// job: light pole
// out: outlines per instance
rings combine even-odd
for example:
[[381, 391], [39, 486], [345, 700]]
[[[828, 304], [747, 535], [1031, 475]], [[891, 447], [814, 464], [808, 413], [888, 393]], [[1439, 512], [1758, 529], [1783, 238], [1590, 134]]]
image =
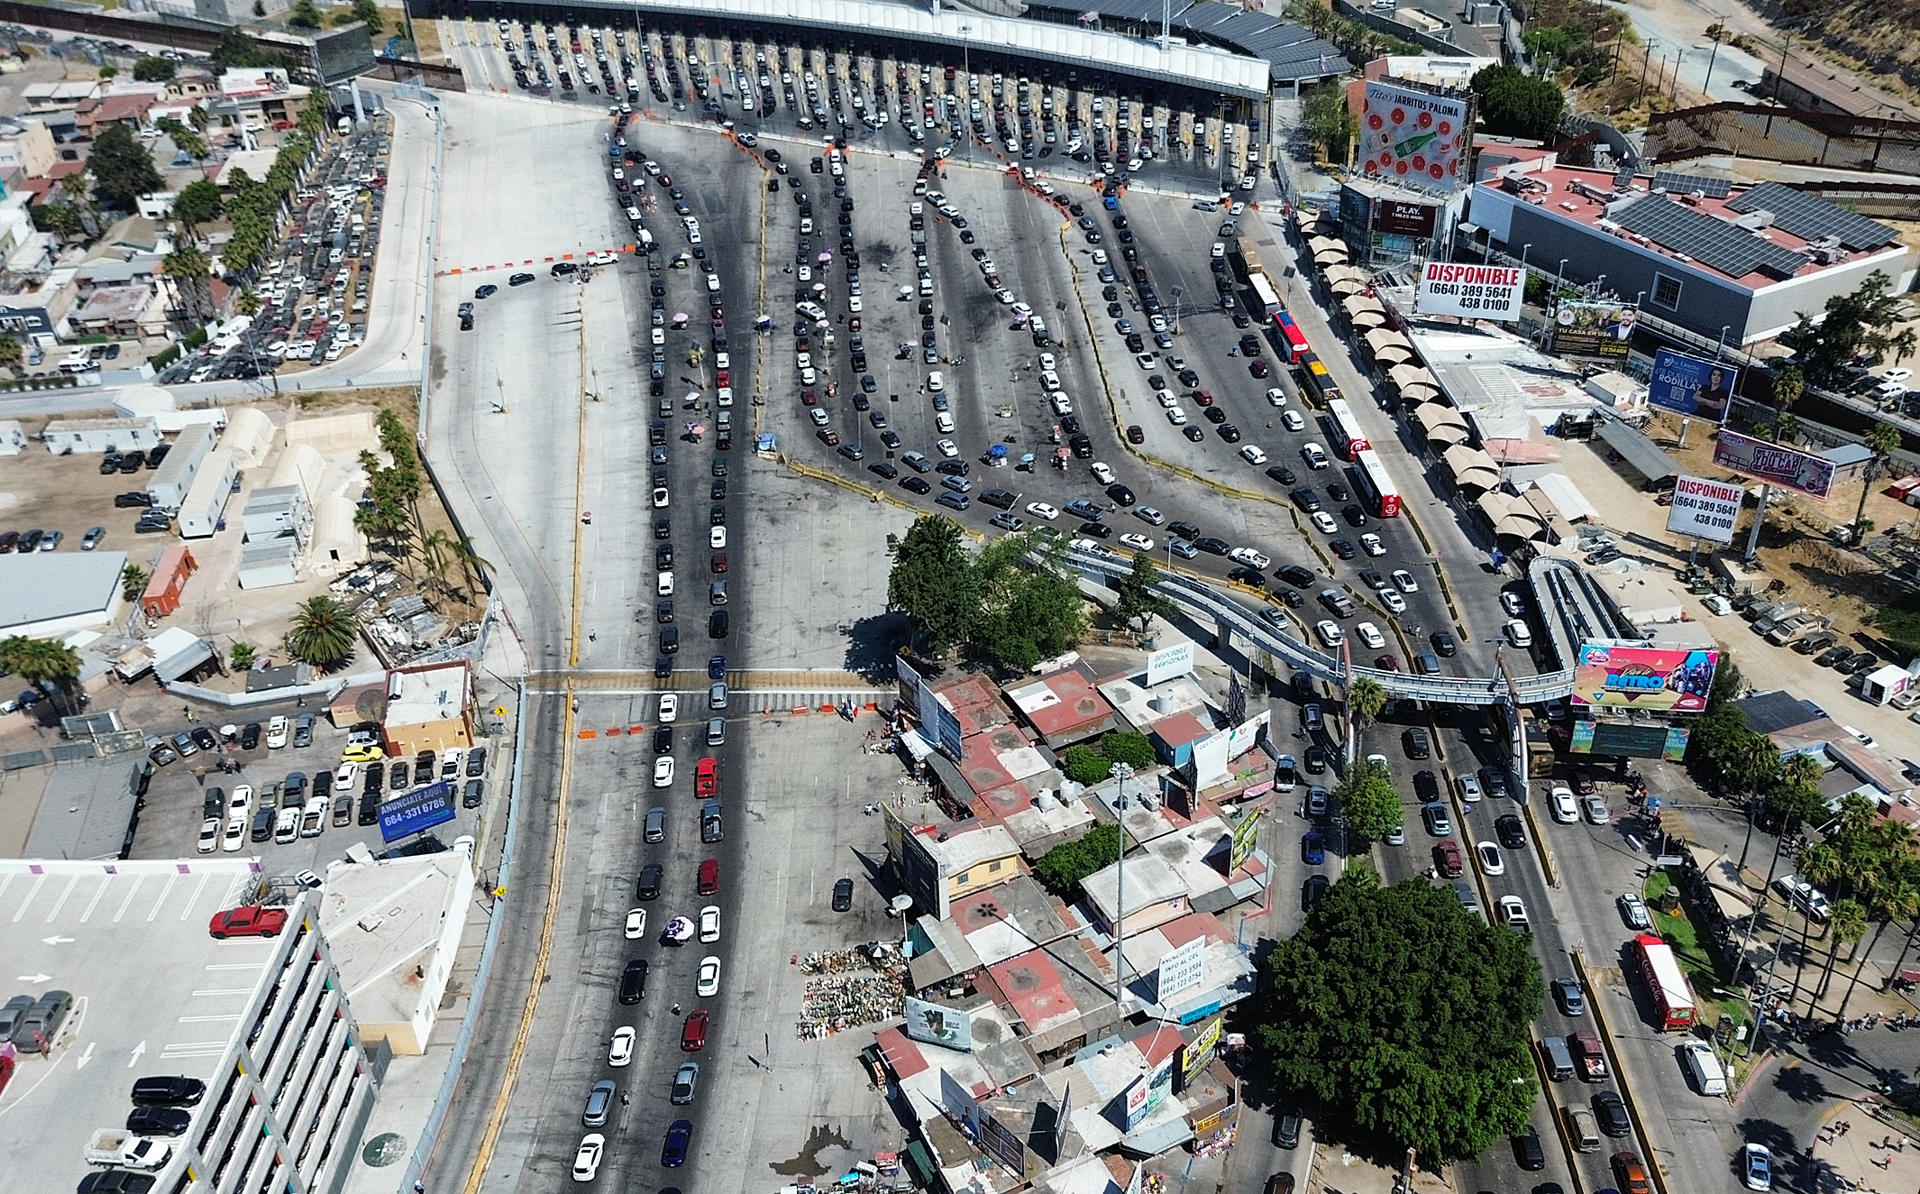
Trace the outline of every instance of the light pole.
[[[973, 82], [970, 70], [970, 24], [961, 24], [958, 29], [963, 39], [963, 70], [966, 94], [970, 100], [973, 93]], [[970, 122], [970, 104], [962, 115], [969, 123], [964, 124], [964, 159], [970, 163], [973, 134]]]
[[1564, 266], [1569, 259], [1564, 257], [1559, 260], [1556, 270], [1556, 289], [1564, 286]]
[[1530, 242], [1523, 245], [1522, 253], [1520, 259], [1520, 266], [1524, 269], [1526, 265], [1528, 254], [1531, 248]]
[[1125, 1017], [1124, 994], [1124, 857], [1127, 841], [1124, 820], [1127, 807], [1125, 782], [1134, 775], [1134, 769], [1126, 763], [1114, 763], [1108, 775], [1118, 781], [1117, 818], [1120, 836], [1119, 855], [1116, 865], [1116, 917], [1114, 937], [1115, 945], [1115, 999], [1117, 1008]]

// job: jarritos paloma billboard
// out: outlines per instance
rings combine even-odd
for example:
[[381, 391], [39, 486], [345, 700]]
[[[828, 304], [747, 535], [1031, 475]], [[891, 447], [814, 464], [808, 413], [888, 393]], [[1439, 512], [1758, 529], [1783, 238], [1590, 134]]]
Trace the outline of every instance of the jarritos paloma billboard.
[[1578, 645], [1572, 701], [1578, 705], [1641, 709], [1659, 712], [1698, 713], [1705, 709], [1718, 661], [1718, 650], [1666, 648], [1589, 640]]
[[1375, 80], [1365, 84], [1360, 122], [1360, 168], [1362, 175], [1376, 175], [1436, 189], [1455, 190], [1467, 183], [1467, 156], [1471, 141], [1474, 97], [1471, 92], [1426, 87], [1390, 80]]

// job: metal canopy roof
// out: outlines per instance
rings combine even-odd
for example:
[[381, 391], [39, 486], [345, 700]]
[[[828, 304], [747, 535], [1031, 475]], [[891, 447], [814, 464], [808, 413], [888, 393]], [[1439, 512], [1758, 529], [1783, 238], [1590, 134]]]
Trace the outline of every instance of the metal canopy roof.
[[[1344, 54], [1334, 43], [1297, 24], [1261, 12], [1249, 11], [1232, 4], [1173, 0], [1171, 26], [1176, 33], [1188, 34], [1225, 45], [1243, 55], [1263, 60], [1273, 80], [1291, 82], [1346, 74], [1350, 68]], [[1077, 22], [1082, 13], [1095, 13], [1101, 18], [1157, 28], [1164, 10], [1160, 0], [1029, 0], [1028, 10], [1069, 15]]]
[[1671, 457], [1648, 437], [1630, 425], [1612, 420], [1602, 420], [1598, 429], [1599, 436], [1609, 447], [1620, 453], [1631, 467], [1649, 481], [1658, 482], [1678, 475], [1679, 471]]

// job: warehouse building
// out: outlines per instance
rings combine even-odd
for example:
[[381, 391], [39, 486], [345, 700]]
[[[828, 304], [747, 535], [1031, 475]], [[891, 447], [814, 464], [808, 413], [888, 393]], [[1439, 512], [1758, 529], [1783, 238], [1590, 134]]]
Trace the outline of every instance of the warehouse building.
[[205, 538], [214, 534], [219, 526], [237, 478], [237, 467], [232, 453], [221, 448], [207, 454], [181, 504], [177, 514], [177, 529], [182, 539]]
[[90, 553], [66, 552], [0, 553], [0, 638], [18, 635], [47, 638], [56, 637], [73, 630], [106, 626], [116, 620], [122, 603], [122, 576], [128, 560], [125, 552], [98, 551]]

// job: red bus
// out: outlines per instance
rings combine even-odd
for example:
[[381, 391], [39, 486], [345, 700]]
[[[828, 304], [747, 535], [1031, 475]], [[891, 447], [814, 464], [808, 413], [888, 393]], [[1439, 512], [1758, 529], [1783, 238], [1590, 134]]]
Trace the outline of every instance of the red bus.
[[1377, 453], [1370, 449], [1357, 452], [1354, 476], [1357, 487], [1366, 499], [1368, 507], [1374, 516], [1382, 518], [1394, 517], [1400, 512], [1402, 500]]
[[1327, 401], [1326, 406], [1329, 432], [1335, 451], [1346, 460], [1353, 461], [1357, 459], [1357, 454], [1370, 449], [1371, 443], [1361, 429], [1349, 403], [1342, 398], [1334, 397]]
[[1276, 333], [1287, 354], [1288, 364], [1299, 363], [1309, 350], [1309, 345], [1304, 335], [1290, 315], [1283, 310], [1273, 315], [1273, 321]]

